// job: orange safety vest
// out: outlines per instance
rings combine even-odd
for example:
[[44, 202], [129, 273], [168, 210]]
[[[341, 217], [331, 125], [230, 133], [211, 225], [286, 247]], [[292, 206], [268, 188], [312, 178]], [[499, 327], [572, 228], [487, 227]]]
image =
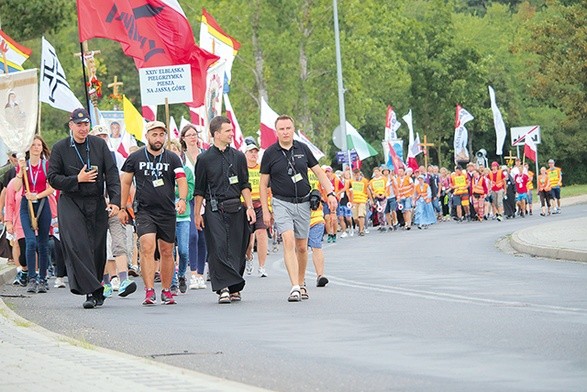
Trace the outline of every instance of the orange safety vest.
[[413, 194], [414, 187], [413, 183], [410, 182], [410, 178], [409, 176], [405, 176], [402, 178], [397, 178], [398, 187], [398, 191], [400, 196], [400, 198], [404, 198], [411, 197]]
[[491, 171], [489, 174], [489, 179], [491, 180], [492, 186], [493, 188], [493, 183], [499, 189], [503, 189], [504, 187], [504, 178], [503, 171], [498, 169], [495, 173]]
[[428, 197], [428, 193], [429, 185], [425, 183], [423, 183], [421, 187], [418, 183], [418, 185], [416, 185], [415, 192], [417, 196], [424, 198], [424, 199]]
[[537, 181], [538, 191], [550, 191], [552, 187], [551, 188], [550, 180], [548, 176], [548, 174], [543, 174], [545, 175], [540, 174]]
[[451, 173], [451, 180], [454, 187], [454, 193], [455, 195], [459, 195], [468, 193], [467, 190], [467, 177], [465, 174], [457, 175], [453, 173], [452, 175]]
[[475, 194], [484, 194], [485, 192], [483, 185], [483, 181], [484, 181], [483, 177], [480, 177], [476, 179], [474, 178], [472, 178], [472, 193]]

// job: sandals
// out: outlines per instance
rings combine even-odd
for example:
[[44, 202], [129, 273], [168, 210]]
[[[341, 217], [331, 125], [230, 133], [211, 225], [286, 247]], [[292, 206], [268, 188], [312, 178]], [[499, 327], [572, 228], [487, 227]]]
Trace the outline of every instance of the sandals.
[[301, 293], [299, 289], [292, 289], [290, 293], [288, 298], [288, 302], [300, 302], [302, 299]]
[[301, 295], [301, 299], [304, 300], [308, 300], [309, 298], [308, 292], [305, 286], [301, 286], [300, 291]]
[[241, 296], [240, 292], [236, 292], [234, 293], [230, 293], [230, 295], [229, 297], [232, 302], [237, 302], [241, 301]]
[[219, 295], [218, 302], [220, 304], [230, 304], [231, 302], [231, 296], [228, 289], [226, 288], [225, 288], [221, 290]]

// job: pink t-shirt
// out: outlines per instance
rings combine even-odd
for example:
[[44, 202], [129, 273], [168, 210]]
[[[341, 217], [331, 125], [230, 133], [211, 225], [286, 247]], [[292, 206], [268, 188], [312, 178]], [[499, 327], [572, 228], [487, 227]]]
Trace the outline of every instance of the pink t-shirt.
[[[29, 184], [29, 188], [31, 193], [40, 193], [44, 191], [47, 187], [47, 181], [46, 174], [48, 167], [48, 160], [41, 160], [37, 166], [31, 165], [29, 160], [27, 163], [28, 167], [27, 174]], [[20, 169], [19, 165], [15, 168], [18, 175]], [[41, 165], [44, 165], [44, 170], [43, 168]]]

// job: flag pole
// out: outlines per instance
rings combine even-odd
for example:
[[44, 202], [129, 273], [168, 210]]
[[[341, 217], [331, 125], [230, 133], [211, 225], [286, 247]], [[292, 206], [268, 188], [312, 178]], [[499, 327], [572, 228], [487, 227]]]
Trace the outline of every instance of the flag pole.
[[[84, 44], [86, 41], [82, 42], [80, 42], [80, 56], [82, 68], [83, 82], [84, 89], [86, 98], [87, 109], [89, 112], [90, 104], [90, 99], [88, 91], [86, 71], [84, 61], [84, 57], [85, 53], [84, 49]], [[96, 116], [96, 120], [98, 120], [97, 118]]]
[[337, 0], [333, 0], [334, 27], [337, 74], [338, 95], [340, 127], [342, 139], [342, 150], [346, 152], [349, 168], [352, 168], [351, 152], [348, 147], [347, 139], [346, 120], [343, 79], [342, 72], [342, 66], [340, 40]]
[[170, 119], [169, 107], [169, 103], [168, 98], [167, 96], [165, 99], [165, 119], [166, 125], [168, 132], [167, 131], [168, 137], [168, 141], [171, 141]]

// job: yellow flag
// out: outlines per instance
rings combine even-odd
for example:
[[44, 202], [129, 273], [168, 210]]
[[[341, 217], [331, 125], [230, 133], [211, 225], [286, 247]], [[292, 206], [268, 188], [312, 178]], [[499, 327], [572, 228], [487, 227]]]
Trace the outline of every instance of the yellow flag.
[[126, 131], [133, 135], [138, 141], [142, 141], [144, 138], [144, 126], [145, 122], [142, 116], [139, 112], [127, 98], [123, 95], [123, 106], [125, 127]]

